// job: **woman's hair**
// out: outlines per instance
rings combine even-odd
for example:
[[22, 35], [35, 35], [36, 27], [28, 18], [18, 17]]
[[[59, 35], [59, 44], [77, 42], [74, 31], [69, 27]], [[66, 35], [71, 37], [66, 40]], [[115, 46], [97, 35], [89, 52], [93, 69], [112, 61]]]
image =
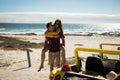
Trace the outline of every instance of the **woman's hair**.
[[58, 25], [58, 26], [60, 29], [62, 34], [63, 34], [63, 30], [62, 23], [60, 19], [57, 19], [54, 24], [54, 25], [58, 23], [57, 22], [59, 22]]

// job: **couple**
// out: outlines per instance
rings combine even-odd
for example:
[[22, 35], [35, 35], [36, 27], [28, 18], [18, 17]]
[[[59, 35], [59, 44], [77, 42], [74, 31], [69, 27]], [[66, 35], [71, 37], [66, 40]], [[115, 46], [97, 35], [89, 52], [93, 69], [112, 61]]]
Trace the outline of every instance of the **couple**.
[[[61, 20], [57, 19], [53, 25], [52, 26], [52, 22], [50, 22], [46, 25], [47, 31], [45, 33], [45, 44], [43, 50], [42, 48], [41, 59], [41, 64], [38, 70], [39, 72], [44, 66], [45, 54], [49, 49], [49, 60], [50, 68], [50, 72], [53, 70], [54, 66], [54, 65], [59, 68], [61, 63], [61, 65], [65, 64], [65, 47], [64, 49], [65, 45], [65, 37], [64, 37], [62, 25]], [[62, 40], [62, 44], [60, 44], [60, 38]], [[60, 56], [61, 54], [61, 58]]]

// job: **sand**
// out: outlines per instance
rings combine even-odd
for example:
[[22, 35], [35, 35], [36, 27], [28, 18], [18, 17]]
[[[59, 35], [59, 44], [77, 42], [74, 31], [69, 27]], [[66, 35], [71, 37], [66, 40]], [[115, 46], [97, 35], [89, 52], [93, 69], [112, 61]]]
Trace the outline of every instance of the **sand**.
[[[27, 51], [17, 50], [6, 50], [0, 49], [0, 80], [49, 80], [49, 73], [48, 56], [48, 52], [46, 53], [46, 57], [45, 62], [44, 69], [43, 69], [39, 72], [36, 71], [38, 70], [40, 63], [40, 54], [42, 49], [40, 48], [37, 49], [33, 48], [32, 47], [32, 52], [30, 52], [31, 63], [31, 67], [28, 67], [27, 56]], [[66, 37], [65, 35], [66, 46], [65, 44], [66, 54], [66, 58], [71, 62], [70, 60], [73, 58], [74, 54], [74, 49], [77, 47], [84, 47], [95, 48], [99, 48], [99, 44], [102, 43], [120, 43], [120, 39], [119, 37], [103, 36], [98, 35], [96, 36], [81, 36], [67, 35]], [[20, 39], [20, 40], [33, 42], [37, 43], [44, 42], [44, 36], [40, 35], [28, 36], [26, 35], [5, 35], [3, 36], [15, 37]], [[117, 47], [109, 47], [109, 49], [117, 49]], [[82, 57], [88, 56], [85, 54], [81, 54]], [[71, 61], [74, 63], [74, 60]]]

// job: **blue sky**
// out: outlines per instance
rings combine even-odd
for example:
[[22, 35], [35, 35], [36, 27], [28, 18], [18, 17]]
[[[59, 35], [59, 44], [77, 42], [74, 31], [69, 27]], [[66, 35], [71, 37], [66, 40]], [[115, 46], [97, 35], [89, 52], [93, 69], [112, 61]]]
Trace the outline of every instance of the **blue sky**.
[[[113, 18], [113, 21], [119, 22], [120, 20], [120, 0], [0, 0], [0, 19], [1, 17], [0, 22], [3, 22], [6, 18], [6, 16], [4, 19], [3, 14], [5, 17], [5, 14], [7, 15], [9, 19], [7, 19], [7, 21], [11, 20], [12, 21], [16, 21], [11, 19], [14, 19], [9, 17], [12, 13], [12, 17], [16, 17], [15, 13], [19, 16], [23, 17], [24, 14], [22, 13], [25, 13], [25, 15], [30, 14], [32, 11], [32, 17], [34, 14], [34, 19], [38, 20], [37, 19], [35, 15], [39, 13], [40, 14], [39, 16], [40, 18], [40, 15], [44, 15], [44, 13], [54, 13], [54, 14], [49, 16], [48, 18], [51, 18], [50, 20], [52, 20], [56, 18], [61, 18], [67, 22], [66, 20], [68, 20], [73, 19], [73, 18], [74, 17], [75, 20], [74, 21], [80, 20], [78, 21], [82, 20], [77, 18], [76, 20], [74, 16], [72, 17], [72, 18], [67, 18], [62, 16], [58, 13], [65, 13], [63, 14], [61, 15], [67, 15], [66, 14], [67, 12], [68, 16], [70, 13], [70, 16], [69, 17], [74, 14], [80, 17], [84, 15], [85, 17], [86, 15], [90, 18], [89, 19], [86, 18], [87, 21], [93, 19], [93, 18], [90, 19], [91, 14], [93, 17], [94, 15], [94, 20], [97, 15], [97, 18], [98, 22], [101, 18], [98, 17], [102, 16], [102, 20], [104, 20], [103, 18], [104, 16], [108, 18], [108, 19], [105, 20], [109, 20], [108, 16], [112, 18], [109, 19], [111, 19]], [[19, 17], [17, 17], [16, 22], [20, 21]], [[28, 19], [26, 16], [26, 23]], [[32, 21], [33, 20], [29, 21], [32, 22]], [[45, 18], [47, 19], [47, 17]], [[50, 17], [54, 17], [52, 18]], [[48, 20], [45, 21], [48, 21], [49, 19]], [[35, 22], [34, 20], [33, 22]], [[56, 17], [57, 16], [59, 17]], [[114, 16], [114, 19], [113, 17]], [[44, 23], [44, 20], [43, 21]], [[111, 22], [112, 20], [110, 21]]]
[[120, 0], [0, 0], [0, 12], [72, 12], [76, 13], [74, 12], [81, 13], [95, 13], [110, 14], [119, 14], [120, 12]]

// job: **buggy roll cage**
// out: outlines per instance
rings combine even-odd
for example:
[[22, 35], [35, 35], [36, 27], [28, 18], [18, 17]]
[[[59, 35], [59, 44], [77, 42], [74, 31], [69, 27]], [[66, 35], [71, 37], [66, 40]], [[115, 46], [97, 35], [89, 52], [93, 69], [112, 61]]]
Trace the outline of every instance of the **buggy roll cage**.
[[[80, 71], [81, 65], [80, 61], [79, 63], [79, 58], [78, 53], [79, 51], [90, 52], [98, 52], [98, 53], [103, 55], [104, 54], [118, 55], [120, 55], [120, 50], [111, 50], [101, 49], [89, 48], [77, 47], [79, 48], [75, 48], [74, 52], [75, 58], [76, 66], [78, 70], [79, 71]], [[103, 60], [103, 58], [101, 56], [101, 60]], [[103, 45], [102, 43], [101, 45]], [[104, 45], [105, 45], [105, 44], [104, 43]]]

